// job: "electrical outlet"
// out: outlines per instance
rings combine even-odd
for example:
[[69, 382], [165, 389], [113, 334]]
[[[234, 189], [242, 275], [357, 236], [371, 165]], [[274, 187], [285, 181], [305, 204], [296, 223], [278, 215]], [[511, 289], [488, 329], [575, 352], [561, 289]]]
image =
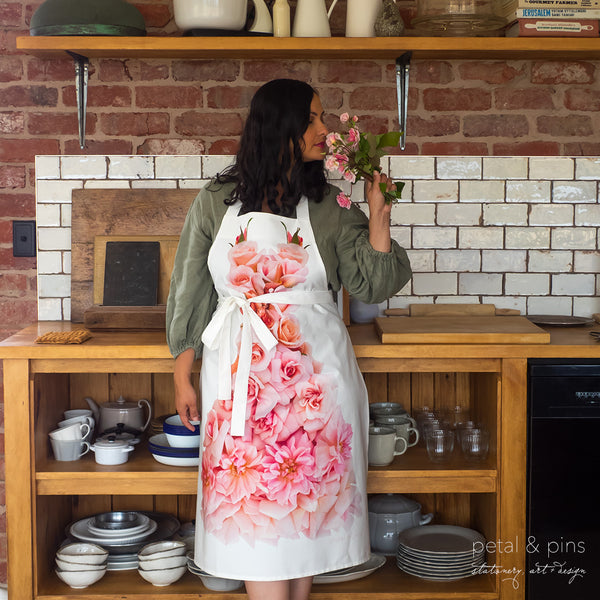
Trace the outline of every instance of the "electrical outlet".
[[13, 257], [32, 257], [36, 256], [36, 234], [35, 221], [13, 221]]

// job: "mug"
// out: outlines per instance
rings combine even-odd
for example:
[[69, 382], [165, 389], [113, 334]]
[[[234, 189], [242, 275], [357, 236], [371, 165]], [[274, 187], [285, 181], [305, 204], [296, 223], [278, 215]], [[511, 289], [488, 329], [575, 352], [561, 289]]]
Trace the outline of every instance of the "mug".
[[378, 403], [371, 403], [369, 406], [370, 414], [372, 414], [376, 420], [380, 416], [388, 416], [392, 415], [401, 416], [408, 418], [413, 428], [417, 427], [415, 419], [413, 419], [400, 403], [390, 402], [380, 402]]
[[[408, 447], [405, 439], [397, 435], [395, 429], [389, 427], [375, 426], [369, 428], [368, 457], [368, 464], [374, 466], [384, 466], [388, 465], [392, 462], [394, 457], [404, 453]], [[396, 450], [396, 444], [400, 442], [402, 450]]]
[[79, 440], [67, 440], [50, 438], [53, 452], [56, 460], [59, 461], [74, 461], [79, 459], [79, 458], [90, 450], [90, 446], [88, 442]]
[[83, 441], [83, 438], [90, 433], [90, 426], [86, 423], [74, 423], [55, 430], [49, 433], [49, 438], [57, 440], [74, 440]]
[[[415, 446], [419, 440], [419, 431], [413, 426], [410, 417], [402, 415], [376, 415], [375, 421], [377, 425], [387, 426], [395, 428], [397, 434], [406, 441], [407, 447]], [[400, 441], [396, 443], [396, 449], [400, 450], [402, 446]], [[414, 434], [414, 438], [412, 442], [410, 440], [411, 434]]]
[[59, 422], [58, 425], [59, 428], [63, 428], [77, 423], [84, 423], [88, 424], [89, 428], [88, 433], [83, 436], [84, 440], [90, 442], [94, 428], [95, 422], [93, 418], [88, 416], [83, 415], [69, 418]]
[[345, 37], [375, 37], [375, 22], [382, 10], [383, 5], [382, 0], [347, 0]]
[[88, 417], [93, 418], [93, 411], [89, 409], [70, 409], [64, 411], [64, 420], [76, 417], [84, 416]]

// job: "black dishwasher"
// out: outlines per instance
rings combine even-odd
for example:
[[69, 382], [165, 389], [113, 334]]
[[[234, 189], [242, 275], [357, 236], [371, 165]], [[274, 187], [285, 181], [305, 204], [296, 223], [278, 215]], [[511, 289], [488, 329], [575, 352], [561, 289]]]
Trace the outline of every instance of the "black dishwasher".
[[531, 359], [528, 363], [528, 457], [527, 480], [527, 538], [524, 543], [527, 560], [527, 600], [598, 600], [600, 596], [600, 495], [599, 491], [600, 465], [600, 360], [560, 359]]

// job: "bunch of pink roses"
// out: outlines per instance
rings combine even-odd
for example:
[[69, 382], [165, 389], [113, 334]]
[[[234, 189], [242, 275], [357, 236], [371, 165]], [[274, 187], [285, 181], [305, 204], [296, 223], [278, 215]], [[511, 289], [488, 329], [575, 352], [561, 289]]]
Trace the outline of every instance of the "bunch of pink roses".
[[[312, 358], [310, 345], [304, 340], [292, 304], [252, 304], [253, 308], [277, 339], [276, 347], [269, 353], [258, 343], [253, 342], [246, 411], [246, 427], [244, 437], [232, 437], [229, 432], [233, 400], [217, 400], [209, 412], [205, 424], [202, 465], [203, 507], [205, 527], [226, 542], [243, 538], [252, 546], [256, 539], [275, 541], [282, 536], [293, 538], [302, 535], [313, 537], [344, 527], [356, 512], [361, 497], [356, 493], [354, 476], [350, 467], [352, 428], [343, 418], [338, 404], [335, 383]], [[287, 243], [278, 244], [277, 249], [258, 249], [258, 243], [249, 240], [247, 226], [237, 238], [229, 253], [230, 268], [228, 279], [230, 286], [249, 298], [271, 291], [280, 291], [294, 287], [306, 280], [308, 256], [298, 230], [293, 234], [286, 231]], [[232, 366], [233, 379], [237, 370], [237, 359]]]
[[[380, 161], [387, 147], [397, 146], [400, 139], [400, 132], [388, 132], [377, 135], [359, 130], [357, 116], [350, 117], [348, 113], [343, 113], [340, 117], [340, 121], [348, 127], [347, 133], [343, 134], [336, 132], [329, 133], [326, 139], [328, 154], [325, 159], [325, 166], [328, 171], [341, 173], [345, 180], [354, 183], [362, 178], [372, 181], [374, 171], [381, 171]], [[388, 204], [395, 201], [401, 197], [401, 191], [404, 186], [404, 182], [394, 182], [396, 186], [396, 191], [387, 191], [385, 183], [380, 183], [380, 188]], [[349, 209], [351, 205], [351, 195], [341, 192], [336, 198], [339, 205], [345, 208]]]

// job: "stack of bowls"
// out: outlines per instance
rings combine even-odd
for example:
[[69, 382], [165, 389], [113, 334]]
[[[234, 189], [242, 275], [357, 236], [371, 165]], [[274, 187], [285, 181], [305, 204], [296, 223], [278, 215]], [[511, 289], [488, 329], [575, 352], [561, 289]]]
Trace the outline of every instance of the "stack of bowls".
[[172, 540], [166, 540], [149, 544], [143, 547], [138, 553], [138, 571], [143, 579], [155, 586], [163, 587], [172, 584], [181, 578], [187, 569], [186, 546], [184, 542]]
[[161, 463], [173, 466], [197, 466], [199, 463], [199, 455], [200, 435], [199, 424], [195, 424], [194, 432], [188, 429], [182, 424], [179, 415], [174, 415], [165, 419], [163, 423], [163, 433], [149, 437], [149, 449], [155, 459]]
[[187, 554], [187, 569], [193, 574], [199, 577], [206, 588], [210, 590], [224, 592], [237, 590], [242, 587], [244, 581], [219, 577], [210, 574], [204, 571], [197, 566], [194, 560], [194, 552], [190, 550]]
[[95, 544], [87, 543], [71, 543], [62, 547], [57, 551], [55, 559], [57, 565], [56, 574], [66, 584], [75, 589], [80, 589], [85, 588], [101, 579], [107, 571], [107, 565], [108, 551]]

